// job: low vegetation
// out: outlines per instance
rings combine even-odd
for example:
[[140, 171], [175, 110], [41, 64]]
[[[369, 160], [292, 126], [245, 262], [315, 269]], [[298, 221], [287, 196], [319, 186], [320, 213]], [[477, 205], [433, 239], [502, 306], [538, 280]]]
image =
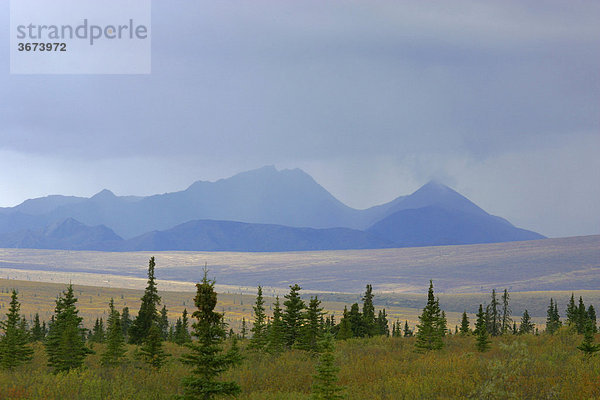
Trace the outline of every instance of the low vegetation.
[[555, 300], [550, 298], [545, 326], [534, 324], [526, 311], [518, 323], [511, 318], [510, 295], [506, 289], [499, 300], [494, 289], [488, 303], [480, 304], [474, 331], [465, 311], [459, 328], [449, 329], [447, 317], [430, 281], [427, 303], [419, 315], [416, 330], [398, 321], [390, 323], [386, 309], [376, 309], [372, 285], [367, 285], [361, 300], [347, 307], [339, 320], [325, 312], [318, 295], [303, 300], [300, 285], [292, 285], [281, 303], [277, 296], [271, 312], [267, 312], [261, 286], [254, 301], [251, 329], [247, 329], [244, 317], [241, 329], [233, 331], [217, 308], [217, 295], [206, 271], [194, 298], [174, 324], [169, 321], [167, 309], [158, 293], [154, 273], [154, 260], [150, 258], [147, 287], [141, 299], [137, 315], [131, 317], [128, 308], [118, 312], [113, 299], [106, 305], [109, 317], [97, 319], [92, 330], [83, 327], [73, 286], [69, 285], [56, 299], [54, 312], [47, 322], [36, 314], [31, 327], [21, 314], [17, 291], [13, 290], [5, 322], [0, 323], [0, 399], [209, 399], [232, 396], [242, 399], [423, 399], [450, 398], [505, 399], [511, 398], [592, 399], [600, 398], [600, 361], [595, 308], [572, 295], [566, 307], [566, 319], [561, 320]]

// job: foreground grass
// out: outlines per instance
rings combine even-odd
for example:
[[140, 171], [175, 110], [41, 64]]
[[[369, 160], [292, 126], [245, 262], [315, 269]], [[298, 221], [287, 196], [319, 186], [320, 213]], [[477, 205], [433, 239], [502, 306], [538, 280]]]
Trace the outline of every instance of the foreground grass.
[[[510, 336], [494, 339], [491, 351], [482, 354], [475, 351], [474, 337], [448, 337], [443, 351], [420, 354], [414, 352], [414, 339], [390, 338], [355, 339], [336, 343], [336, 358], [341, 368], [339, 378], [349, 400], [380, 399], [444, 399], [465, 398], [490, 399], [600, 399], [600, 356], [586, 361], [575, 348], [582, 338], [563, 331], [554, 336]], [[173, 394], [180, 393], [180, 379], [189, 372], [177, 359], [186, 349], [167, 343], [167, 351], [173, 355], [165, 367], [159, 371], [152, 371], [135, 361], [114, 370], [99, 366], [99, 355], [104, 347], [96, 345], [96, 354], [87, 358], [85, 368], [68, 374], [53, 375], [47, 368], [43, 346], [36, 344], [34, 361], [12, 372], [0, 371], [0, 399], [37, 399], [54, 400], [85, 399], [171, 399]], [[245, 352], [246, 359], [242, 365], [226, 374], [225, 379], [233, 379], [241, 385], [243, 391], [239, 399], [258, 400], [308, 399], [317, 358], [300, 351], [290, 351], [278, 356], [262, 355]], [[129, 347], [130, 360], [136, 347]]]

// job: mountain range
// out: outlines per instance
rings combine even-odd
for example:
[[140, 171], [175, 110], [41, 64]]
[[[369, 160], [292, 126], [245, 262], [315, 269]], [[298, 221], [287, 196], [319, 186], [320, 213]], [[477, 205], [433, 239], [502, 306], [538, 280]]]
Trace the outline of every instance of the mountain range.
[[285, 251], [381, 248], [502, 242], [541, 239], [543, 235], [515, 227], [504, 219], [489, 214], [453, 189], [436, 182], [429, 182], [411, 195], [399, 197], [388, 203], [362, 210], [351, 208], [339, 201], [309, 175], [299, 169], [280, 171], [271, 166], [242, 173], [214, 182], [197, 181], [183, 191], [143, 197], [115, 195], [106, 189], [89, 198], [55, 195], [28, 200], [14, 207], [0, 209], [0, 247], [122, 251], [147, 250]]

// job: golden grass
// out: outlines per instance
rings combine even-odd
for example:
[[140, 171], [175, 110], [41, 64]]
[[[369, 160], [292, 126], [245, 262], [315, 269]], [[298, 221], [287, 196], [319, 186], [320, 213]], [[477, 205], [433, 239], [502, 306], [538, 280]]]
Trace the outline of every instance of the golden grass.
[[[445, 339], [446, 347], [441, 351], [422, 354], [414, 353], [414, 339], [376, 337], [371, 339], [355, 339], [336, 343], [336, 359], [340, 367], [339, 380], [349, 400], [450, 399], [474, 398], [481, 399], [552, 399], [575, 400], [600, 398], [600, 356], [586, 361], [575, 348], [582, 338], [563, 330], [554, 336], [509, 336], [493, 339], [491, 351], [482, 354], [475, 351], [474, 337], [450, 337]], [[164, 368], [158, 372], [150, 371], [135, 361], [116, 369], [102, 368], [99, 364], [99, 355], [103, 349], [103, 345], [95, 345], [96, 354], [89, 356], [85, 363], [85, 369], [64, 375], [54, 375], [47, 370], [43, 347], [37, 343], [33, 362], [12, 372], [0, 371], [0, 399], [63, 400], [96, 400], [171, 399], [173, 394], [181, 393], [180, 381], [189, 371], [177, 359], [186, 349], [172, 344], [167, 344], [167, 351], [173, 355]], [[226, 373], [223, 378], [238, 381], [243, 391], [240, 400], [309, 399], [313, 376], [317, 359], [304, 352], [293, 350], [278, 356], [262, 355], [244, 352], [246, 357], [243, 364]], [[129, 354], [133, 353], [134, 347], [129, 346]]]

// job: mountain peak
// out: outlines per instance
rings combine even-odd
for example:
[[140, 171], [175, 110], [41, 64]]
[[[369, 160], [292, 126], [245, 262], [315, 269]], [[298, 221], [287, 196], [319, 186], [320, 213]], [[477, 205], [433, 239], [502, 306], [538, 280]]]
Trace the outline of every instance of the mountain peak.
[[107, 189], [104, 189], [102, 190], [90, 198], [93, 199], [99, 200], [106, 199], [110, 199], [118, 197], [111, 191]]

